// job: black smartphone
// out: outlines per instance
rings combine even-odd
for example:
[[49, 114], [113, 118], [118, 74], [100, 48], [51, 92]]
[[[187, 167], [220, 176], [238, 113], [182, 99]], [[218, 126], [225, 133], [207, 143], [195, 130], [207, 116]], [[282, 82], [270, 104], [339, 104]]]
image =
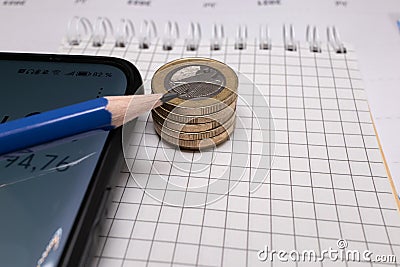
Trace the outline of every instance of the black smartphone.
[[[90, 254], [90, 248], [96, 233], [96, 226], [103, 216], [105, 207], [110, 194], [113, 173], [119, 170], [122, 152], [121, 129], [110, 131], [94, 131], [37, 147], [0, 156], [0, 266], [82, 266]], [[0, 53], [0, 123], [64, 106], [103, 96], [132, 94], [139, 93], [142, 82], [139, 72], [129, 61], [115, 58], [88, 56], [5, 53]]]

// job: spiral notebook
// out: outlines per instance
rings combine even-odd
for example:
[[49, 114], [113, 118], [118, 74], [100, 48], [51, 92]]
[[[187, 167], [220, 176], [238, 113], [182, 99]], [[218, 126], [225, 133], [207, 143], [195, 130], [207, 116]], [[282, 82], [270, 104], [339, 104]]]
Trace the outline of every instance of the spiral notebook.
[[[89, 19], [76, 17], [71, 20], [66, 40], [61, 45], [60, 52], [70, 54], [102, 55], [126, 58], [137, 66], [145, 82], [146, 93], [150, 92], [148, 82], [160, 66], [175, 59], [186, 57], [208, 57], [224, 62], [237, 71], [240, 79], [237, 115], [240, 121], [230, 139], [222, 145], [208, 151], [197, 152], [181, 151], [163, 142], [155, 133], [151, 117], [147, 114], [139, 118], [134, 129], [126, 134], [129, 145], [123, 148], [128, 168], [122, 167], [117, 179], [118, 185], [100, 236], [92, 266], [274, 266], [282, 264], [330, 266], [335, 265], [351, 266], [359, 260], [345, 259], [346, 251], [352, 250], [361, 252], [361, 262], [370, 261], [362, 256], [363, 251], [371, 251], [371, 265], [398, 265], [400, 253], [400, 219], [392, 189], [382, 158], [356, 61], [355, 52], [351, 45], [343, 44], [334, 26], [327, 29], [328, 38], [320, 38], [318, 30], [325, 32], [324, 28], [308, 27], [306, 44], [296, 41], [294, 26], [282, 27], [283, 38], [269, 36], [268, 27], [261, 27], [259, 39], [249, 40], [245, 27], [239, 27], [236, 36], [225, 37], [222, 26], [214, 26], [209, 40], [201, 39], [201, 24], [191, 23], [187, 36], [179, 36], [179, 25], [169, 22], [165, 27], [165, 32], [158, 38], [155, 24], [149, 20], [138, 26], [125, 19], [115, 25], [105, 18], [100, 18], [92, 23]], [[309, 260], [300, 257], [311, 250], [320, 257]], [[337, 250], [339, 256], [334, 260], [323, 250]], [[259, 136], [264, 131], [269, 133], [267, 141]]]

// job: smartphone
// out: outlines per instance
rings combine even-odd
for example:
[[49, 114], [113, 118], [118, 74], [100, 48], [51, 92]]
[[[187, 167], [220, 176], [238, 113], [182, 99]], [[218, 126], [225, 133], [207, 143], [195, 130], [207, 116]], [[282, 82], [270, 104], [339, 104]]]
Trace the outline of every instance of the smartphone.
[[[117, 129], [110, 131], [93, 131], [61, 140], [37, 147], [11, 153], [0, 157], [0, 266], [83, 266], [89, 257], [91, 244], [96, 236], [97, 226], [103, 215], [110, 193], [113, 173], [119, 170], [122, 152], [121, 129]], [[136, 67], [126, 60], [108, 57], [38, 54], [0, 53], [0, 123], [35, 114], [49, 110], [103, 96], [144, 93], [139, 89], [143, 81]]]

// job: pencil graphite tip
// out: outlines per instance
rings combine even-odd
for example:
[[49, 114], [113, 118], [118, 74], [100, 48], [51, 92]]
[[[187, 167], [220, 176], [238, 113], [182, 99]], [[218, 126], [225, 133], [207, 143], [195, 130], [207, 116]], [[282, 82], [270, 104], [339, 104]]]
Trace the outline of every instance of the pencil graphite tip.
[[160, 99], [160, 101], [164, 103], [169, 101], [175, 98], [179, 97], [179, 94], [175, 92], [170, 92], [172, 91], [165, 93]]

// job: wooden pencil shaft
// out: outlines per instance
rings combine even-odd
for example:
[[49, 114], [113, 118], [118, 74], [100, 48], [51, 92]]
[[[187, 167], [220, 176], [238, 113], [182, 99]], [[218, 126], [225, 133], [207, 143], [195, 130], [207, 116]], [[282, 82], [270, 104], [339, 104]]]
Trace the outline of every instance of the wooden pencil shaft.
[[159, 100], [164, 94], [151, 94], [149, 95], [144, 95], [122, 96], [113, 96], [105, 97], [108, 101], [106, 108], [112, 115], [112, 120], [111, 124], [116, 127], [120, 126], [125, 123], [134, 119], [140, 115], [154, 108], [160, 106], [163, 102]]

